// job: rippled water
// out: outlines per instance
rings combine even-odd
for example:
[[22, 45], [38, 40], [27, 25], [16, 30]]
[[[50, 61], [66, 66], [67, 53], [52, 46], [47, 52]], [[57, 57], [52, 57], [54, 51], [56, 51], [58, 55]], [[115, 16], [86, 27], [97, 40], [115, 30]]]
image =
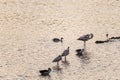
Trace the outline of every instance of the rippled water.
[[[59, 0], [30, 0], [10, 0], [12, 1], [6, 0], [7, 1], [0, 0], [0, 80], [119, 80], [120, 68], [119, 56], [120, 50], [120, 39], [113, 42], [102, 44], [95, 44], [95, 40], [103, 40], [107, 38], [105, 36], [108, 32], [109, 37], [116, 36], [120, 36], [120, 29], [119, 25], [120, 17], [120, 6], [119, 8], [120, 1], [116, 0]], [[83, 42], [76, 39], [81, 36], [88, 33], [94, 33], [94, 38], [88, 41], [86, 46], [87, 48], [87, 58], [80, 58], [75, 55], [76, 54], [75, 50], [83, 47]], [[52, 63], [53, 59], [64, 51], [70, 45], [70, 54], [66, 57], [69, 64], [65, 64], [60, 61], [60, 66], [61, 70], [55, 70], [56, 63]], [[48, 67], [52, 68], [52, 72], [50, 73], [50, 77], [44, 77], [40, 76], [39, 70], [47, 69]], [[55, 37], [64, 37], [63, 43], [55, 43], [51, 40]]]

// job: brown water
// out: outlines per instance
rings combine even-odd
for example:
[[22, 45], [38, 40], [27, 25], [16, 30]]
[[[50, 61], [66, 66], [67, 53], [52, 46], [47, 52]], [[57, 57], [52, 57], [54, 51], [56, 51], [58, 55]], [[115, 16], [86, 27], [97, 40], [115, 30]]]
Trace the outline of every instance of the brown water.
[[[98, 44], [93, 43], [97, 40], [102, 40], [106, 39], [105, 34], [108, 33], [110, 37], [113, 36], [120, 36], [120, 0], [0, 0], [0, 80], [120, 80], [120, 66], [120, 41], [118, 40], [114, 42], [103, 44]], [[95, 37], [87, 42], [87, 50], [88, 54], [86, 59], [82, 59], [76, 56], [75, 50], [83, 47], [83, 42], [76, 39], [83, 35], [89, 33], [93, 33]], [[70, 53], [67, 57], [68, 62], [71, 64], [67, 65], [60, 62], [61, 71], [53, 70], [57, 63], [52, 63], [53, 59], [64, 51], [70, 45]], [[49, 67], [52, 68], [52, 72], [50, 73], [51, 77], [45, 77], [39, 76], [39, 70], [46, 69]], [[64, 37], [64, 43], [55, 43], [51, 41], [55, 37]]]

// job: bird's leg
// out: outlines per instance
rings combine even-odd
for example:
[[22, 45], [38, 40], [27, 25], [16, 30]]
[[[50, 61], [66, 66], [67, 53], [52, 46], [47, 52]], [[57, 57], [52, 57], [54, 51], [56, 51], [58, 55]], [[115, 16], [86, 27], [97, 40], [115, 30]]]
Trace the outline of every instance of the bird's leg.
[[84, 52], [86, 52], [86, 41], [84, 41]]
[[65, 57], [65, 63], [66, 61], [66, 55]]
[[86, 49], [86, 41], [84, 41], [84, 54], [86, 55], [87, 54]]
[[63, 43], [62, 39], [61, 38], [61, 43]]
[[57, 62], [57, 69], [59, 69], [59, 62]]

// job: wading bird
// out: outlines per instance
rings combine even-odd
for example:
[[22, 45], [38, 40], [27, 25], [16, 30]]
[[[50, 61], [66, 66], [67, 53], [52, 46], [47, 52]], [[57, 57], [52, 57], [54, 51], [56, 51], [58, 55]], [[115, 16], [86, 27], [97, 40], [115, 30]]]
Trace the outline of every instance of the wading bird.
[[63, 51], [62, 56], [64, 56], [65, 58], [65, 62], [68, 62], [66, 60], [66, 56], [69, 54], [69, 45], [67, 49]]
[[57, 62], [57, 67], [59, 70], [59, 61], [62, 60], [62, 56], [60, 55], [56, 57], [52, 62]]
[[93, 34], [91, 33], [89, 34], [84, 35], [77, 39], [78, 40], [84, 41], [84, 51], [86, 51], [86, 41], [87, 41], [93, 38]]

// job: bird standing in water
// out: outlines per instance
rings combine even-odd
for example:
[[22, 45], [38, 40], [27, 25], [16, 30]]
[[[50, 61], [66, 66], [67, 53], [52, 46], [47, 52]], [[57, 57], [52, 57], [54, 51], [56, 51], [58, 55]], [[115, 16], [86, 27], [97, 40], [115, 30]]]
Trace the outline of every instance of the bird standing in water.
[[86, 50], [86, 41], [87, 41], [93, 38], [93, 34], [91, 33], [89, 34], [84, 35], [77, 39], [78, 40], [84, 41], [84, 53]]
[[57, 67], [59, 70], [59, 62], [61, 61], [62, 57], [61, 55], [57, 56], [52, 62], [57, 62]]
[[66, 60], [66, 56], [69, 54], [69, 45], [67, 49], [63, 51], [62, 56], [64, 56], [65, 58], [65, 62], [68, 62]]

